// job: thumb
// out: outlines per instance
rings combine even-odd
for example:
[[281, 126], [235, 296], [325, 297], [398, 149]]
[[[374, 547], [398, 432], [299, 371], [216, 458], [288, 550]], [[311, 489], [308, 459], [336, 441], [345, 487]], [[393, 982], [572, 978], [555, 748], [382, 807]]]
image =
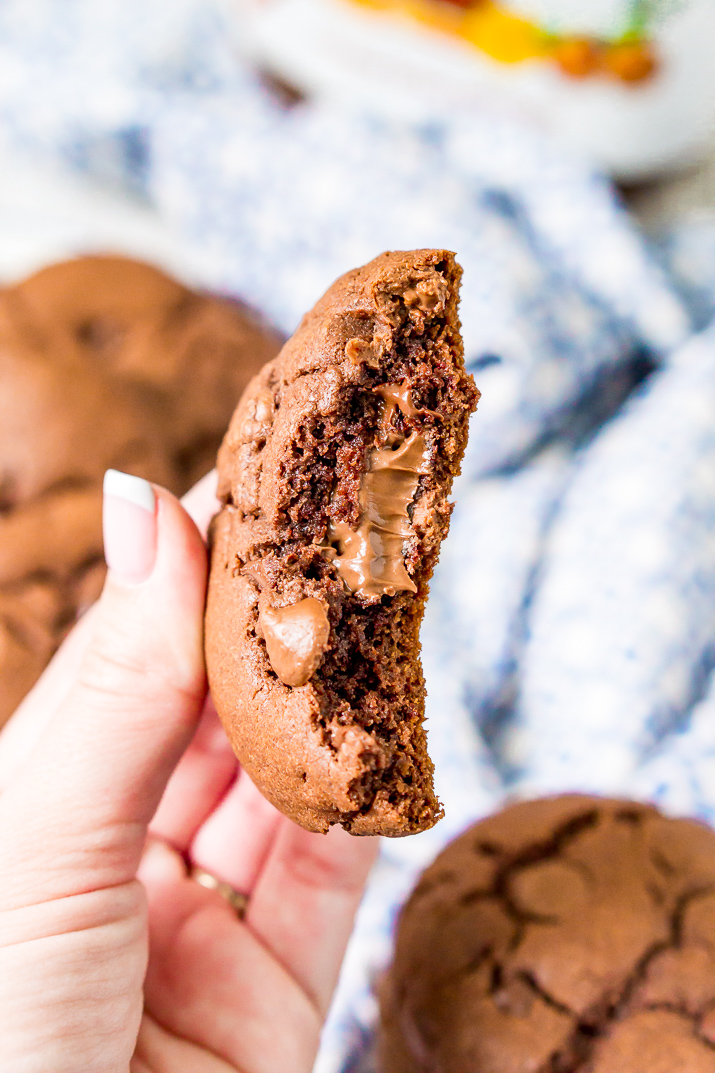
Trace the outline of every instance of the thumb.
[[206, 551], [196, 526], [173, 496], [141, 479], [109, 471], [105, 480], [104, 528], [106, 557], [110, 568], [76, 680], [52, 719], [40, 743], [0, 799], [0, 853], [4, 877], [0, 908], [69, 896], [126, 882], [135, 874], [149, 823], [172, 771], [196, 727], [205, 694], [202, 633], [206, 580]]

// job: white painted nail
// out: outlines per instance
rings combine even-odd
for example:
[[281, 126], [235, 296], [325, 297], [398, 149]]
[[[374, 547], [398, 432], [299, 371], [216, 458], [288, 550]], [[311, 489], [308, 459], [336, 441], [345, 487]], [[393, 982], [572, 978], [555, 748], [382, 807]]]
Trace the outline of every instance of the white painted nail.
[[105, 496], [113, 496], [119, 498], [143, 508], [153, 515], [156, 503], [155, 494], [151, 483], [142, 478], [109, 468], [104, 474], [103, 491]]

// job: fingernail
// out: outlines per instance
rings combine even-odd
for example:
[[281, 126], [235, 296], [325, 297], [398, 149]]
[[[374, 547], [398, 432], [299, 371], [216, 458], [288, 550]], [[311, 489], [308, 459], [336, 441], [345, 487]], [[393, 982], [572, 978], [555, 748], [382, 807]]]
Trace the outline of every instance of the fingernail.
[[110, 571], [123, 580], [137, 584], [147, 579], [151, 573], [156, 559], [156, 500], [153, 488], [148, 481], [110, 468], [104, 475], [103, 525], [105, 558]]

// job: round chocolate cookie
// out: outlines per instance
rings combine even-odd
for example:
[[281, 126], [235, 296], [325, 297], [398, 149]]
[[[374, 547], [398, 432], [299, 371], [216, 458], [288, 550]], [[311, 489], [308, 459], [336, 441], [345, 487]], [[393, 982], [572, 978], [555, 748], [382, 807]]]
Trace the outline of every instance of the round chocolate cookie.
[[101, 487], [103, 472], [110, 467], [126, 470], [183, 493], [210, 468], [236, 402], [249, 379], [279, 349], [279, 340], [240, 305], [191, 291], [153, 267], [126, 258], [90, 256], [49, 267], [0, 293], [0, 664], [0, 726], [30, 688], [78, 613], [98, 595], [104, 576], [101, 529]]
[[224, 505], [215, 521], [206, 623], [207, 662], [213, 699], [240, 761], [264, 794], [284, 813], [310, 830], [323, 831], [336, 822], [355, 834], [404, 835], [431, 826], [442, 813], [434, 793], [424, 731], [424, 685], [419, 658], [419, 630], [430, 577], [450, 518], [448, 496], [466, 445], [468, 421], [479, 396], [464, 368], [457, 310], [460, 270], [446, 250], [424, 250], [407, 253], [388, 253], [339, 279], [309, 314], [275, 360], [263, 369], [246, 391], [219, 454], [219, 493]]
[[446, 848], [422, 876], [399, 921], [394, 962], [383, 986], [380, 1073], [715, 1073], [715, 832], [698, 821], [665, 818], [654, 808], [623, 800], [570, 795], [517, 804], [476, 824]]

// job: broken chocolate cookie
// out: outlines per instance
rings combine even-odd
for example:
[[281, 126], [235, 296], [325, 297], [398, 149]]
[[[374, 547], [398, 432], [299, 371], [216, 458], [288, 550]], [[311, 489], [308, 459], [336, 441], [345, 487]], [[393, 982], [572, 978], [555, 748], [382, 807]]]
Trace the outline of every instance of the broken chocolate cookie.
[[468, 422], [479, 395], [464, 368], [457, 310], [460, 269], [446, 250], [386, 253], [335, 282], [274, 360], [251, 382], [236, 412], [219, 455], [219, 495], [224, 505], [214, 523], [206, 629], [207, 662], [213, 699], [240, 761], [264, 794], [282, 811], [309, 830], [324, 831], [337, 822], [354, 834], [406, 835], [432, 826], [440, 816], [423, 726], [425, 690], [419, 658], [419, 629], [431, 576], [450, 518], [448, 496], [466, 445]]

